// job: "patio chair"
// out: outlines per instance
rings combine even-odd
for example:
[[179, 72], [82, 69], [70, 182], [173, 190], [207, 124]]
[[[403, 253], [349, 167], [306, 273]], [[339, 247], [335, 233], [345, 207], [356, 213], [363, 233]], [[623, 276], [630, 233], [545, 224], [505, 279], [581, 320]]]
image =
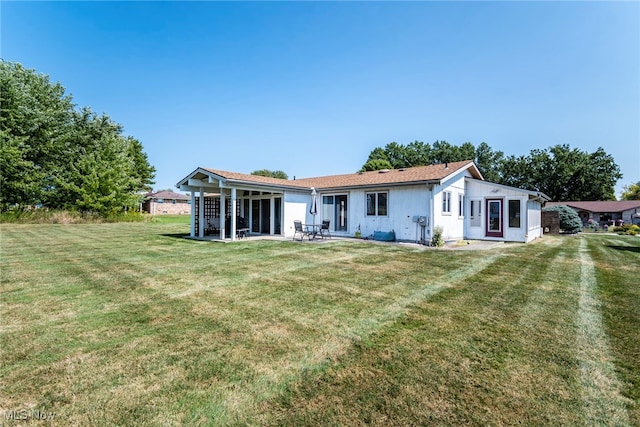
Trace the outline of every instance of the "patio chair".
[[302, 222], [299, 220], [294, 220], [294, 225], [295, 229], [294, 233], [293, 240], [295, 240], [296, 234], [300, 233], [301, 237], [301, 242], [306, 234], [309, 238], [310, 241], [311, 239], [312, 232], [311, 234], [308, 229], [304, 228], [303, 227]]
[[322, 223], [320, 230], [321, 237], [324, 239], [325, 238], [325, 234], [329, 236], [329, 238], [331, 238], [330, 229], [329, 231], [330, 220], [323, 220]]

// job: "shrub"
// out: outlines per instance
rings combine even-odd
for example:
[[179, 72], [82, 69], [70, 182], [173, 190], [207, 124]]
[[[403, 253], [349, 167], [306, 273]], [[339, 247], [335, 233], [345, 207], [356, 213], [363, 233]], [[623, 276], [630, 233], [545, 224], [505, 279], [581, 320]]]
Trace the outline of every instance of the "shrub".
[[625, 234], [634, 236], [638, 234], [640, 232], [640, 228], [638, 225], [632, 224], [623, 224], [623, 225], [616, 227], [612, 230], [621, 235]]
[[594, 219], [589, 219], [587, 224], [584, 228], [585, 231], [591, 231], [596, 232], [600, 230], [600, 227], [598, 222], [593, 220]]
[[433, 236], [431, 242], [432, 246], [439, 247], [443, 246], [444, 244], [444, 240], [442, 234], [444, 229], [440, 226], [435, 226]]
[[75, 224], [129, 222], [138, 222], [150, 220], [149, 218], [138, 211], [121, 212], [108, 214], [102, 214], [95, 212], [82, 212], [71, 210], [60, 210], [38, 209], [29, 210], [23, 209], [16, 209], [0, 213], [0, 222], [7, 223], [40, 224]]
[[565, 205], [557, 205], [543, 208], [543, 212], [557, 211], [559, 215], [560, 229], [567, 233], [572, 233], [570, 234], [578, 233], [582, 228], [582, 222], [580, 218], [576, 212], [571, 208]]

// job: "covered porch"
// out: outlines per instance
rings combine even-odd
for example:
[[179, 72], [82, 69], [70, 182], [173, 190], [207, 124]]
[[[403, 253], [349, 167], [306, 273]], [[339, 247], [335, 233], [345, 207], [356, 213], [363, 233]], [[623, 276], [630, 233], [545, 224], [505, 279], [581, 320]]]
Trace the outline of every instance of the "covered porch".
[[285, 180], [198, 168], [176, 185], [180, 190], [190, 192], [191, 216], [190, 237], [209, 240], [234, 240], [252, 235], [273, 236], [285, 236], [284, 221], [285, 196], [288, 186], [300, 192], [300, 187]]

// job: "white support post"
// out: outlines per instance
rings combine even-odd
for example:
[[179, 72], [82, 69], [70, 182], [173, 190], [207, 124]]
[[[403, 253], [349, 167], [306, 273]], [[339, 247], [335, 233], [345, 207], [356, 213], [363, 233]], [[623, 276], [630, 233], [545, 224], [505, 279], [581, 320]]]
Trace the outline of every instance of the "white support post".
[[204, 188], [200, 186], [199, 197], [200, 198], [199, 205], [199, 210], [198, 214], [199, 220], [199, 225], [198, 236], [201, 238], [205, 237], [204, 236], [204, 202], [205, 204], [204, 197]]
[[230, 236], [232, 241], [236, 241], [236, 218], [237, 214], [236, 207], [236, 199], [237, 195], [236, 188], [234, 187], [232, 188], [231, 189], [231, 216], [230, 220], [231, 220], [230, 230], [231, 236]]
[[226, 227], [225, 220], [225, 214], [226, 210], [225, 203], [225, 193], [223, 188], [220, 188], [220, 227], [219, 225], [220, 231], [220, 239], [223, 240], [225, 239], [225, 225]]
[[190, 237], [195, 237], [196, 230], [195, 229], [196, 210], [195, 207], [196, 193], [195, 191], [191, 191], [191, 217], [190, 224]]
[[275, 233], [275, 201], [274, 197], [270, 197], [270, 235], [274, 235]]
[[252, 203], [251, 192], [249, 195], [249, 208], [248, 212], [245, 212], [245, 218], [246, 224], [249, 229], [249, 232], [253, 231], [252, 228], [252, 223], [253, 225], [252, 218]]

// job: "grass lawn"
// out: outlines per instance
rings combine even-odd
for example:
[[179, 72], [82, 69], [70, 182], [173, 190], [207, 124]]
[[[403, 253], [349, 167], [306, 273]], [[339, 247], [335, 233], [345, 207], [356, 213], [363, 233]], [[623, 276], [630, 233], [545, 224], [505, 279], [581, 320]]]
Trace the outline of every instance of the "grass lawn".
[[188, 223], [161, 221], [129, 224], [27, 225], [0, 224], [0, 415], [6, 424], [9, 418], [55, 414], [49, 425], [452, 425], [640, 425], [640, 237], [597, 234], [568, 237], [547, 237], [530, 245], [510, 244], [484, 251], [419, 250], [412, 247], [341, 241], [318, 245], [285, 241], [240, 241], [229, 244], [192, 241], [175, 237], [188, 231]]

